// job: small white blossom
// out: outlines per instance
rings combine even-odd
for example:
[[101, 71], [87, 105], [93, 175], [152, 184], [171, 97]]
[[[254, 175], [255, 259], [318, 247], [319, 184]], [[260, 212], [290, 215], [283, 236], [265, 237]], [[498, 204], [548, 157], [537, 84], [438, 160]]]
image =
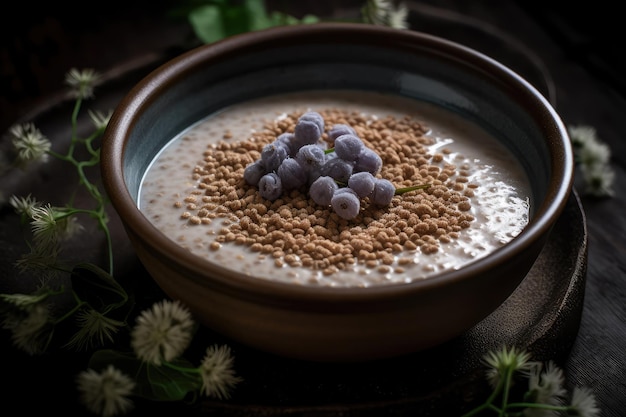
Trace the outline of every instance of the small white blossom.
[[143, 311], [138, 317], [131, 334], [131, 345], [137, 357], [152, 364], [159, 365], [164, 361], [170, 361], [178, 357], [188, 346], [192, 339], [194, 324], [190, 312], [178, 301], [164, 300], [153, 304], [152, 308]]
[[[562, 405], [562, 401], [567, 392], [564, 388], [564, 384], [565, 378], [562, 370], [549, 360], [544, 369], [543, 364], [539, 363], [532, 367], [529, 373], [529, 390], [533, 396], [533, 402], [536, 403], [551, 405]], [[533, 417], [553, 415], [557, 415], [558, 413], [548, 410], [536, 408], [527, 408], [524, 412], [524, 416]]]
[[106, 114], [101, 113], [103, 112], [98, 111], [94, 111], [88, 110], [88, 113], [96, 129], [104, 129], [107, 125], [112, 115], [112, 111], [110, 111]]
[[581, 171], [585, 185], [584, 194], [593, 195], [598, 197], [607, 196], [611, 196], [614, 194], [613, 185], [615, 174], [610, 165], [611, 152], [609, 146], [598, 139], [596, 130], [591, 126], [568, 126], [568, 132], [572, 143], [574, 147], [576, 159], [581, 168]]
[[385, 25], [386, 19], [390, 9], [391, 9], [391, 5], [390, 0], [368, 0], [363, 8], [363, 12], [364, 18], [368, 23], [372, 23], [378, 25]]
[[582, 387], [574, 387], [572, 395], [571, 407], [576, 410], [579, 416], [584, 417], [595, 417], [600, 416], [600, 410], [597, 405], [595, 397], [592, 392], [588, 388]]
[[205, 396], [221, 399], [226, 399], [230, 398], [230, 390], [241, 381], [240, 377], [236, 376], [233, 366], [234, 359], [230, 349], [227, 345], [219, 346], [214, 345], [207, 348], [206, 352], [201, 364], [200, 370], [203, 382], [202, 389]]
[[16, 153], [16, 163], [20, 166], [24, 166], [29, 163], [37, 161], [45, 162], [48, 156], [47, 152], [51, 149], [51, 142], [31, 123], [25, 123], [23, 124], [15, 125], [10, 128], [9, 132], [12, 142], [13, 147]]
[[42, 272], [45, 276], [42, 276], [40, 281], [44, 284], [51, 278], [60, 272], [55, 269], [60, 249], [58, 245], [55, 245], [44, 248], [37, 246], [33, 247], [30, 253], [24, 254], [21, 258], [16, 261], [16, 265], [20, 270], [23, 273], [29, 270]]
[[95, 86], [99, 84], [101, 75], [92, 69], [79, 70], [73, 67], [65, 76], [65, 83], [71, 88], [70, 95], [76, 98], [84, 99], [93, 97], [93, 90]]
[[613, 185], [615, 177], [615, 173], [610, 166], [602, 164], [597, 164], [593, 165], [584, 165], [580, 168], [585, 181], [584, 194], [600, 197], [613, 196], [614, 192]]
[[20, 197], [12, 195], [9, 200], [9, 204], [13, 207], [16, 213], [21, 216], [24, 216], [29, 219], [33, 218], [34, 209], [42, 206], [38, 201], [29, 194], [28, 196], [24, 197]]
[[83, 230], [82, 224], [81, 226], [75, 217], [69, 214], [63, 209], [58, 209], [49, 204], [32, 207], [31, 212], [31, 230], [33, 234], [33, 240], [36, 246], [42, 253], [58, 251], [58, 243], [71, 238]]
[[45, 292], [35, 294], [23, 294], [19, 293], [13, 294], [0, 294], [0, 299], [5, 302], [14, 306], [20, 309], [25, 310], [36, 305], [46, 299], [50, 294]]
[[112, 319], [91, 308], [86, 308], [77, 313], [76, 319], [79, 330], [74, 335], [67, 345], [78, 350], [86, 350], [90, 348], [103, 346], [106, 341], [113, 342], [113, 336], [125, 323]]
[[2, 324], [3, 328], [10, 331], [13, 344], [18, 348], [31, 355], [35, 355], [43, 353], [47, 347], [52, 335], [53, 327], [49, 321], [50, 315], [48, 305], [42, 302], [38, 302], [19, 312], [12, 312], [5, 315]]
[[490, 352], [485, 356], [484, 361], [488, 367], [487, 376], [488, 381], [492, 386], [496, 386], [500, 380], [504, 377], [509, 369], [521, 372], [528, 372], [534, 364], [530, 360], [530, 354], [513, 347], [509, 349], [503, 347], [499, 350]]
[[408, 20], [408, 16], [409, 12], [405, 5], [401, 3], [397, 8], [393, 8], [388, 15], [388, 24], [391, 28], [402, 29], [408, 29], [409, 27]]
[[58, 228], [54, 209], [49, 204], [42, 206], [32, 208], [31, 225], [31, 229], [33, 233], [33, 240], [39, 248], [52, 248], [56, 246], [59, 240]]
[[129, 377], [111, 365], [101, 372], [89, 369], [80, 373], [77, 378], [77, 386], [80, 393], [81, 400], [88, 410], [103, 417], [111, 417], [116, 415], [125, 414], [133, 408], [133, 402], [129, 397], [131, 396], [136, 383]]
[[392, 1], [388, 0], [368, 0], [362, 10], [363, 20], [367, 23], [383, 26], [387, 26], [398, 29], [407, 29], [409, 26], [407, 21], [409, 12], [407, 7], [403, 3], [395, 7]]

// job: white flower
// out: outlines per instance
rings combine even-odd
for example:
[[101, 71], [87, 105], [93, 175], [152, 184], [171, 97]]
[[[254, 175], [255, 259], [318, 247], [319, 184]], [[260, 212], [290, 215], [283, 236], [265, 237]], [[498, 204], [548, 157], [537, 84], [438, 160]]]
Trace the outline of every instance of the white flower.
[[70, 94], [74, 97], [81, 99], [89, 98], [93, 96], [93, 89], [100, 81], [101, 75], [92, 69], [85, 69], [81, 71], [73, 67], [65, 76], [65, 82], [71, 89]]
[[407, 29], [409, 25], [407, 21], [408, 15], [408, 9], [403, 3], [396, 7], [394, 5], [390, 0], [368, 0], [362, 10], [363, 20], [367, 23], [384, 26], [387, 26], [398, 29]]
[[391, 28], [402, 29], [408, 29], [409, 27], [408, 20], [408, 16], [409, 12], [405, 5], [401, 4], [396, 8], [392, 8], [388, 14], [388, 24]]
[[96, 129], [102, 129], [106, 127], [112, 115], [112, 111], [110, 111], [106, 114], [101, 113], [103, 112], [98, 111], [94, 111], [88, 110], [88, 113]]
[[190, 312], [178, 301], [163, 300], [154, 304], [151, 309], [145, 310], [138, 317], [131, 334], [131, 345], [137, 357], [152, 364], [159, 365], [164, 361], [170, 361], [178, 357], [188, 346], [191, 341], [194, 324]]
[[53, 328], [49, 321], [49, 312], [48, 305], [39, 301], [36, 304], [30, 305], [19, 313], [10, 313], [6, 315], [1, 326], [10, 331], [13, 344], [18, 348], [31, 355], [36, 355], [44, 352], [47, 347], [52, 334]]
[[39, 161], [45, 162], [47, 158], [51, 145], [50, 141], [31, 123], [27, 123], [12, 126], [9, 131], [14, 149], [17, 154], [17, 161], [18, 165], [23, 166], [30, 162]]
[[0, 299], [22, 310], [26, 310], [35, 305], [41, 302], [47, 298], [51, 294], [44, 292], [37, 294], [22, 294], [18, 293], [12, 294], [0, 294]]
[[389, 0], [368, 0], [365, 5], [363, 10], [364, 18], [367, 22], [379, 25], [384, 25], [386, 21], [387, 16], [391, 8], [391, 4]]
[[503, 377], [507, 374], [508, 370], [523, 372], [528, 372], [534, 364], [530, 360], [530, 354], [513, 347], [509, 349], [503, 346], [500, 350], [490, 352], [485, 356], [484, 361], [488, 367], [487, 378], [490, 384], [495, 387]]
[[587, 388], [582, 387], [575, 387], [572, 396], [571, 407], [575, 409], [579, 416], [586, 417], [596, 417], [600, 415], [600, 410], [597, 406], [596, 400], [594, 396], [591, 391]]
[[599, 164], [605, 164], [609, 162], [611, 154], [609, 146], [607, 144], [600, 142], [593, 137], [594, 139], [581, 142], [581, 146], [577, 155], [580, 163], [584, 166]]
[[103, 346], [106, 340], [113, 341], [113, 334], [117, 332], [125, 323], [107, 317], [96, 310], [91, 308], [86, 308], [77, 313], [76, 319], [79, 330], [74, 335], [67, 345], [75, 348], [78, 350], [85, 350], [97, 346]]
[[[529, 376], [529, 390], [533, 395], [533, 402], [541, 404], [556, 405], [562, 404], [562, 399], [567, 393], [563, 386], [565, 380], [563, 371], [551, 361], [546, 364], [544, 369], [542, 364], [538, 363], [530, 369]], [[557, 414], [550, 411], [536, 408], [527, 408], [524, 412], [524, 416], [543, 416]]]
[[34, 209], [41, 206], [41, 204], [29, 194], [28, 196], [24, 197], [20, 197], [13, 195], [9, 198], [9, 203], [14, 209], [17, 214], [25, 216], [29, 219], [33, 217], [33, 213]]
[[615, 176], [615, 174], [610, 165], [611, 152], [609, 146], [598, 139], [596, 131], [593, 127], [587, 126], [568, 126], [568, 132], [572, 143], [574, 147], [576, 159], [581, 168], [581, 171], [585, 185], [584, 194], [593, 195], [598, 197], [607, 196], [611, 196], [615, 193], [612, 188]]
[[583, 165], [581, 168], [581, 172], [584, 178], [585, 184], [584, 193], [598, 197], [612, 196], [614, 195], [613, 182], [614, 184], [615, 173], [610, 166], [602, 164], [594, 164], [592, 165]]
[[35, 207], [32, 208], [31, 225], [31, 229], [33, 233], [33, 240], [39, 248], [52, 248], [56, 247], [59, 240], [58, 228], [54, 209], [53, 209], [49, 203], [48, 205]]
[[49, 204], [45, 205], [33, 205], [28, 209], [31, 214], [31, 230], [33, 234], [33, 241], [35, 245], [34, 251], [40, 255], [47, 254], [56, 254], [59, 250], [59, 242], [70, 239], [84, 229], [80, 225], [75, 217], [61, 209], [53, 207]]
[[200, 370], [203, 382], [202, 387], [203, 394], [209, 397], [214, 397], [218, 399], [226, 399], [230, 398], [230, 391], [235, 385], [241, 381], [241, 378], [237, 377], [233, 369], [233, 357], [230, 349], [227, 345], [219, 346], [214, 345], [207, 348], [206, 352], [201, 364]]
[[55, 245], [45, 248], [34, 246], [30, 253], [22, 255], [22, 257], [16, 261], [16, 265], [22, 273], [28, 270], [35, 270], [41, 273], [40, 282], [43, 284], [47, 283], [52, 277], [59, 275], [61, 271], [57, 270], [56, 266], [59, 253], [59, 245]]
[[110, 365], [100, 373], [92, 369], [89, 369], [80, 373], [77, 378], [77, 384], [82, 403], [92, 412], [100, 415], [103, 417], [109, 417], [126, 413], [133, 408], [133, 404], [129, 397], [132, 393], [136, 383], [129, 377], [111, 365]]

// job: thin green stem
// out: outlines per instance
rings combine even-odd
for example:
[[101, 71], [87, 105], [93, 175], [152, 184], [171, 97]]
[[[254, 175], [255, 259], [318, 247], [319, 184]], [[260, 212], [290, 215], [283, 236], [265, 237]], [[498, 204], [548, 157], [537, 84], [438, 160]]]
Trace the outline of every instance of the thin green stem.
[[55, 326], [59, 324], [65, 320], [70, 317], [84, 305], [88, 305], [90, 303], [80, 300], [74, 295], [74, 297], [77, 301], [77, 304], [72, 308], [67, 311], [61, 316], [52, 322]]
[[509, 397], [509, 393], [511, 386], [512, 377], [515, 370], [514, 366], [509, 365], [506, 370], [504, 381], [504, 387], [502, 393], [502, 400], [501, 407], [499, 415], [500, 417], [504, 417], [506, 413], [507, 405]]
[[76, 139], [77, 135], [78, 117], [79, 113], [82, 103], [82, 98], [79, 96], [76, 101], [71, 117], [71, 140], [70, 145], [67, 153], [68, 157], [72, 157], [74, 152], [77, 141]]
[[200, 374], [200, 368], [192, 368], [180, 366], [170, 362], [164, 362], [163, 364], [171, 369], [184, 373], [193, 374]]
[[[85, 213], [96, 219], [99, 227], [104, 233], [106, 242], [109, 274], [113, 275], [113, 247], [110, 232], [107, 225], [108, 221], [108, 217], [105, 210], [105, 199], [96, 185], [90, 181], [86, 173], [86, 168], [95, 167], [100, 163], [100, 155], [99, 150], [93, 147], [93, 143], [103, 132], [104, 128], [98, 129], [84, 140], [80, 140], [77, 135], [78, 117], [82, 103], [82, 98], [78, 97], [76, 101], [71, 117], [71, 140], [66, 154], [61, 154], [51, 150], [47, 153], [58, 159], [69, 163], [76, 168], [79, 179], [79, 183], [84, 186], [87, 191], [96, 202], [96, 206], [93, 210], [83, 209], [73, 209], [70, 213]], [[77, 144], [82, 142], [92, 158], [82, 161], [77, 160], [74, 154]]]
[[501, 410], [492, 405], [497, 397], [502, 391], [505, 384], [503, 379], [499, 379], [498, 383], [490, 395], [484, 403], [464, 414], [460, 417], [470, 417], [476, 415], [482, 411], [487, 409], [491, 409], [499, 412]]
[[420, 189], [425, 189], [429, 188], [432, 184], [424, 184], [420, 185], [417, 185], [408, 187], [398, 188], [395, 191], [395, 195], [400, 195], [413, 191]]

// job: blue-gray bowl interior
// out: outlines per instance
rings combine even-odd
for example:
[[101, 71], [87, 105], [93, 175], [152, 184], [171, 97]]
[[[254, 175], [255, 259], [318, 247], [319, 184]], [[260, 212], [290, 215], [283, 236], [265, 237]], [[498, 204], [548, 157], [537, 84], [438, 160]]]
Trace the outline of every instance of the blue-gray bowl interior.
[[[133, 122], [124, 150], [123, 168], [126, 184], [131, 195], [137, 201], [143, 176], [150, 163], [162, 148], [184, 129], [211, 114], [236, 103], [268, 95], [309, 90], [355, 89], [393, 94], [435, 104], [476, 122], [501, 140], [521, 162], [532, 184], [532, 208], [539, 210], [548, 195], [563, 203], [548, 210], [559, 210], [563, 205], [571, 186], [572, 157], [567, 146], [567, 132], [555, 112], [541, 94], [519, 76], [497, 62], [469, 48], [426, 34], [360, 25], [322, 25], [305, 28], [285, 28], [263, 31], [253, 36], [240, 35], [184, 54], [148, 76], [135, 100], [139, 103], [140, 112]], [[560, 177], [564, 183], [550, 190], [554, 176]]]

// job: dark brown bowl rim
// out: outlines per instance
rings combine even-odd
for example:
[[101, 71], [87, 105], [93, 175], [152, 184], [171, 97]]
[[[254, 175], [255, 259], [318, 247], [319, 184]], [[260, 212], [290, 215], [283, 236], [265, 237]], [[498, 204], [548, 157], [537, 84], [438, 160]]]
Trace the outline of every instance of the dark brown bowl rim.
[[[160, 255], [162, 259], [177, 265], [184, 264], [193, 278], [201, 285], [235, 294], [267, 300], [318, 301], [323, 303], [344, 302], [365, 302], [404, 298], [421, 291], [440, 290], [453, 283], [460, 283], [487, 274], [495, 266], [505, 263], [547, 235], [565, 207], [572, 189], [574, 167], [573, 152], [570, 145], [567, 130], [556, 111], [540, 93], [520, 76], [493, 59], [468, 47], [436, 36], [411, 30], [401, 30], [367, 24], [329, 22], [279, 27], [233, 36], [209, 45], [200, 46], [172, 59], [152, 72], [137, 84], [119, 103], [106, 130], [102, 151], [102, 177], [112, 203], [127, 228]], [[241, 50], [248, 50], [280, 40], [287, 43], [295, 43], [303, 37], [331, 41], [338, 39], [366, 39], [373, 43], [391, 45], [395, 48], [414, 48], [416, 44], [434, 54], [457, 57], [460, 61], [487, 72], [516, 92], [515, 99], [531, 111], [539, 126], [544, 126], [551, 148], [555, 153], [552, 164], [553, 179], [550, 183], [547, 196], [531, 222], [513, 241], [489, 255], [458, 270], [448, 271], [429, 278], [402, 284], [380, 285], [363, 288], [301, 286], [240, 275], [190, 253], [162, 234], [139, 210], [125, 185], [122, 160], [125, 148], [125, 134], [133, 125], [133, 114], [140, 112], [161, 92], [196, 66], [208, 60], [225, 59]], [[209, 278], [206, 273], [208, 264], [222, 272]]]

